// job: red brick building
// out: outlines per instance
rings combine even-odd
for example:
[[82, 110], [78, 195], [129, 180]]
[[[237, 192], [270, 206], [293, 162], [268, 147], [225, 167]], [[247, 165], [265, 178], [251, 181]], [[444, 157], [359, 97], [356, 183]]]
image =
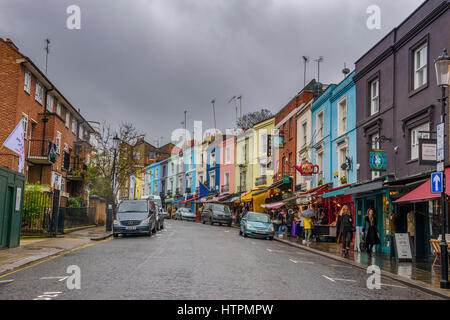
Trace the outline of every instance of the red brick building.
[[275, 128], [279, 130], [279, 134], [284, 142], [279, 149], [279, 154], [275, 169], [274, 182], [276, 182], [283, 179], [283, 174], [292, 177], [293, 183], [290, 187], [293, 189], [297, 184], [294, 165], [296, 164], [297, 140], [297, 125], [296, 116], [301, 106], [309, 101], [314, 97], [317, 86], [318, 83], [321, 91], [322, 85], [317, 82], [314, 79], [308, 84], [275, 115]]
[[[49, 185], [62, 191], [63, 197], [74, 196], [87, 198], [86, 189], [84, 183], [84, 173], [93, 148], [90, 139], [94, 130], [75, 107], [71, 104], [34, 63], [31, 59], [22, 54], [10, 39], [4, 40], [0, 38], [0, 141], [1, 145], [22, 119], [24, 125], [25, 137], [25, 162], [24, 173], [29, 183], [40, 183]], [[0, 151], [0, 166], [5, 166], [13, 170], [18, 170], [18, 155], [5, 148]]]

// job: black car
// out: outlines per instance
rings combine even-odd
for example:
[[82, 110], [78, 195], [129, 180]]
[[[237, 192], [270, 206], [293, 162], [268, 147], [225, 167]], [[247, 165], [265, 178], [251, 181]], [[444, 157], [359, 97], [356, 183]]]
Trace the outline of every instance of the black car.
[[119, 205], [113, 225], [113, 234], [115, 238], [120, 234], [141, 234], [150, 236], [158, 230], [161, 226], [161, 223], [158, 217], [159, 209], [152, 200], [123, 200]]
[[231, 227], [232, 221], [232, 215], [231, 211], [229, 207], [225, 205], [210, 203], [205, 203], [202, 215], [202, 223], [210, 222], [212, 226], [214, 223], [218, 223], [220, 225], [225, 224]]

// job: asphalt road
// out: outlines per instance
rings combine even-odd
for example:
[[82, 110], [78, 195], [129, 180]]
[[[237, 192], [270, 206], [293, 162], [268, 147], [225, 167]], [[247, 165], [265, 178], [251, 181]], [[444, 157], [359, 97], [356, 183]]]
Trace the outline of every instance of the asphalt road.
[[[381, 290], [369, 290], [366, 285], [367, 275], [365, 271], [327, 258], [273, 241], [239, 237], [237, 229], [233, 228], [205, 225], [191, 222], [165, 221], [166, 229], [151, 237], [120, 237], [79, 249], [0, 279], [0, 299], [208, 299], [390, 299], [437, 299], [435, 297], [392, 280], [382, 278]], [[67, 289], [67, 267], [71, 265], [79, 266], [81, 273], [81, 289]]]

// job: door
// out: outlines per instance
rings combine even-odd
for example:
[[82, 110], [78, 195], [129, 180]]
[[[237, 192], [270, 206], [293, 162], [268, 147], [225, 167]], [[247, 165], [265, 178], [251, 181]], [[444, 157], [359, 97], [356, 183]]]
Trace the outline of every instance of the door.
[[428, 202], [421, 202], [415, 204], [415, 234], [414, 241], [415, 257], [421, 259], [426, 259], [430, 255], [429, 248], [429, 238], [428, 231], [429, 229], [427, 215], [428, 217]]

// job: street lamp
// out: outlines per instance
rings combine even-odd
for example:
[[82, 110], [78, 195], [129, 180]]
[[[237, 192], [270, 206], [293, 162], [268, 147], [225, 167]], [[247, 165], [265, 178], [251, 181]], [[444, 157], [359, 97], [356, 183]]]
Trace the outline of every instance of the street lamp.
[[115, 205], [114, 189], [115, 191], [116, 183], [116, 160], [119, 143], [120, 140], [117, 133], [113, 139], [113, 147], [114, 151], [113, 164], [113, 202]]
[[[442, 240], [440, 245], [441, 249], [441, 274], [440, 287], [444, 289], [449, 289], [450, 287], [448, 279], [448, 250], [447, 252], [448, 245], [446, 241], [446, 222], [448, 215], [448, 210], [447, 206], [445, 185], [446, 185], [445, 169], [444, 168], [443, 177], [441, 199], [442, 225]], [[440, 101], [442, 106], [441, 115], [441, 122], [445, 129], [445, 117], [446, 101], [449, 97], [446, 97], [446, 87], [449, 87], [450, 83], [450, 58], [447, 53], [447, 49], [444, 49], [442, 55], [435, 60], [435, 65], [437, 81], [437, 85], [441, 87], [442, 95]], [[444, 162], [445, 160], [445, 146], [444, 148]]]

